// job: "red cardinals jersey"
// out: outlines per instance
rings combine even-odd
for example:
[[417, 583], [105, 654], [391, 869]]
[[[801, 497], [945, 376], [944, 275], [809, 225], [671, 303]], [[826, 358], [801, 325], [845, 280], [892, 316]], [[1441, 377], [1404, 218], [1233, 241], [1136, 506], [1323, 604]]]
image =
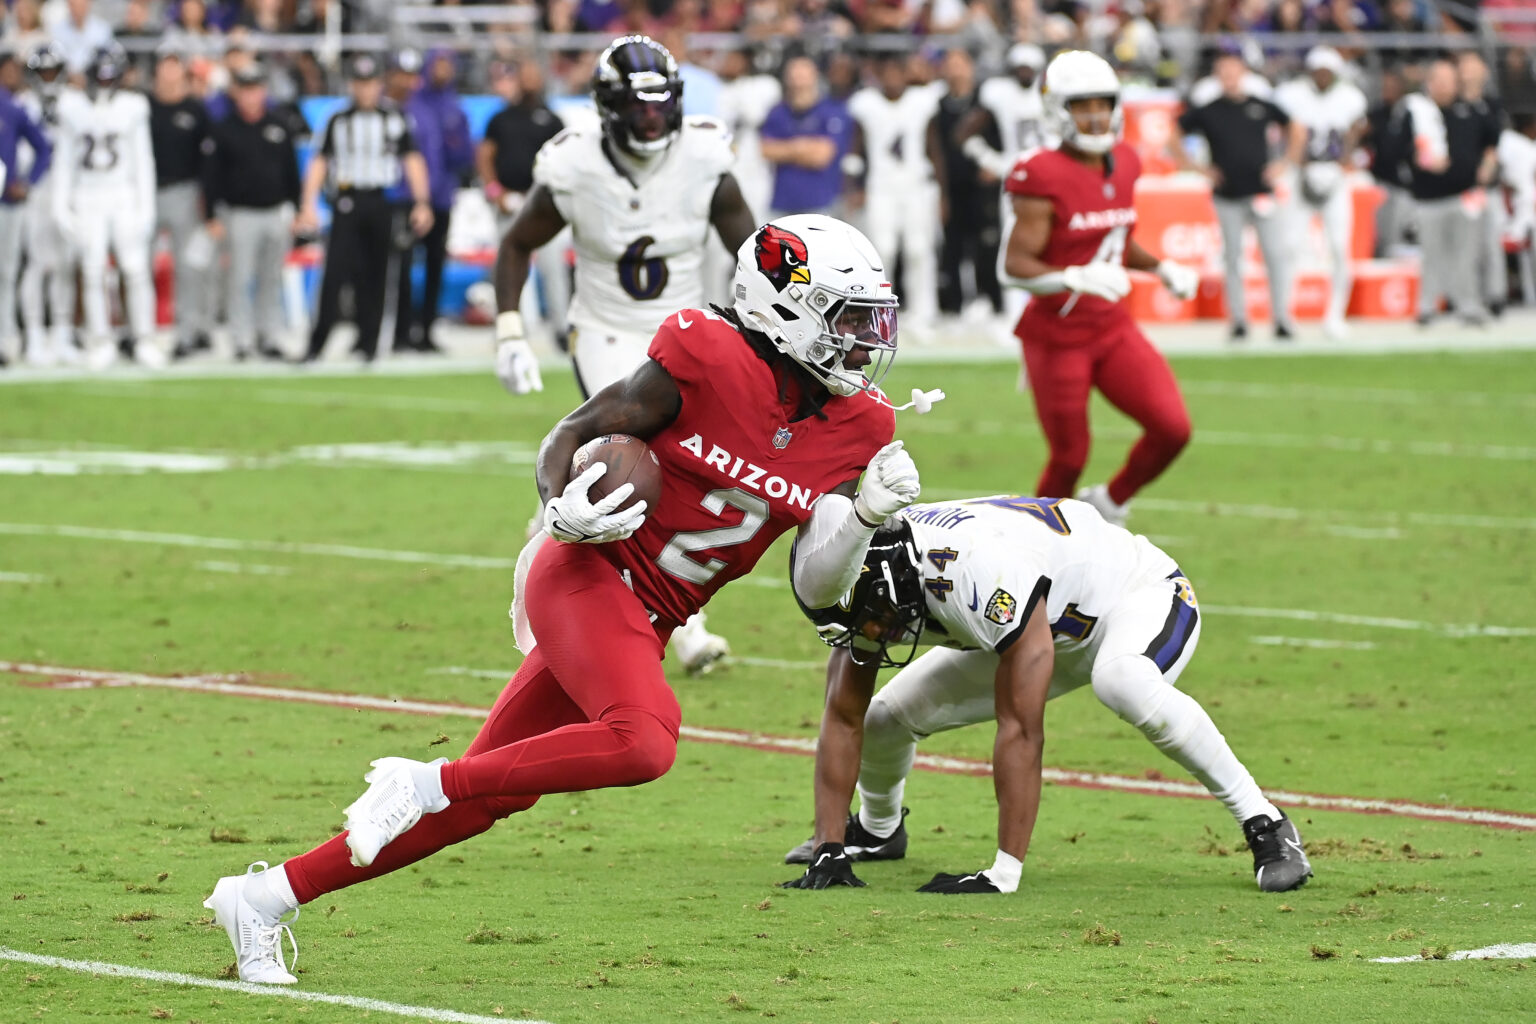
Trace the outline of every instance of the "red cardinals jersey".
[[677, 420], [647, 442], [660, 461], [663, 485], [661, 499], [632, 538], [601, 546], [611, 563], [628, 573], [632, 588], [651, 612], [679, 623], [700, 609], [719, 588], [750, 571], [775, 539], [808, 520], [817, 498], [861, 474], [875, 453], [894, 436], [894, 412], [878, 391], [829, 399], [820, 417], [789, 420], [801, 398], [796, 385], [782, 402], [775, 373], [732, 325], [711, 312], [688, 308], [666, 319], [650, 344], [649, 355], [666, 369], [679, 389], [683, 402]]
[[[1053, 208], [1053, 224], [1042, 259], [1048, 266], [1065, 267], [1096, 261], [1123, 263], [1126, 242], [1137, 220], [1132, 197], [1142, 166], [1135, 149], [1120, 143], [1109, 154], [1110, 170], [1106, 176], [1089, 169], [1057, 149], [1040, 149], [1021, 156], [1005, 181], [1005, 190], [1012, 195], [1049, 199]], [[1114, 304], [1095, 296], [1060, 293], [1032, 297], [1017, 327], [1016, 335], [1063, 345], [1091, 342], [1130, 320], [1124, 301]]]

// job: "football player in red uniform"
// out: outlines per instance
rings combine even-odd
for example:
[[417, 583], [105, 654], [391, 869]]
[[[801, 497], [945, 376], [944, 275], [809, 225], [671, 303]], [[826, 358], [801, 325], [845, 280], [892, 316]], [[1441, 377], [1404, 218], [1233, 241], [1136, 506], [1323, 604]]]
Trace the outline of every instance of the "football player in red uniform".
[[[395, 757], [375, 759], [368, 790], [346, 810], [346, 832], [274, 869], [259, 861], [244, 874], [222, 878], [206, 903], [232, 940], [242, 981], [293, 984], [282, 954], [283, 916], [326, 893], [400, 868], [487, 830], [499, 819], [530, 807], [544, 794], [643, 784], [667, 773], [675, 758], [681, 711], [661, 667], [667, 636], [724, 585], [749, 572], [775, 539], [796, 528], [795, 591], [811, 607], [829, 606], [853, 586], [876, 526], [919, 497], [918, 472], [894, 433], [894, 411], [878, 386], [896, 352], [896, 300], [874, 248], [859, 231], [827, 216], [787, 216], [759, 228], [739, 250], [732, 309], [685, 309], [668, 318], [653, 338], [647, 362], [564, 418], [543, 441], [536, 470], [550, 542], [538, 549], [526, 582], [528, 615], [537, 640], [463, 756], [426, 763]], [[571, 479], [571, 458], [581, 444], [610, 432], [644, 438], [661, 462], [663, 489], [658, 507], [617, 510], [633, 490], [627, 483], [593, 504], [587, 490], [607, 469], [600, 464]]]
[[1130, 236], [1136, 221], [1132, 192], [1141, 167], [1136, 151], [1119, 142], [1123, 118], [1116, 74], [1102, 58], [1082, 50], [1057, 54], [1045, 71], [1043, 93], [1047, 123], [1061, 144], [1021, 154], [1005, 181], [1013, 219], [1003, 256], [1003, 270], [1010, 283], [1034, 295], [1016, 327], [1037, 412], [1049, 446], [1049, 460], [1034, 492], [1042, 497], [1070, 497], [1087, 460], [1089, 445], [1088, 398], [1093, 385], [1145, 430], [1120, 472], [1106, 485], [1084, 488], [1076, 497], [1094, 504], [1108, 520], [1123, 526], [1130, 498], [1170, 464], [1189, 440], [1190, 421], [1170, 367], [1132, 320], [1123, 301], [1131, 289], [1127, 269], [1153, 271], [1180, 299], [1194, 296], [1199, 277], [1192, 269], [1151, 255]]

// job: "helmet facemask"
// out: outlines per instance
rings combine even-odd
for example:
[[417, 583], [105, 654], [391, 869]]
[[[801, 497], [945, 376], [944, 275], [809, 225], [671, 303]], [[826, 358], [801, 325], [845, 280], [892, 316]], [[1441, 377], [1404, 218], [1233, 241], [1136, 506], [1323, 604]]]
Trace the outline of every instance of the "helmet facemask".
[[814, 610], [801, 608], [817, 625], [818, 636], [830, 647], [847, 647], [855, 664], [900, 667], [913, 660], [924, 628], [926, 607], [921, 574], [908, 525], [897, 519], [895, 529], [882, 529], [872, 542], [863, 569], [852, 590], [833, 608]]
[[785, 350], [833, 393], [845, 397], [877, 388], [893, 366], [897, 345], [897, 310], [895, 300], [870, 300], [841, 296], [824, 287], [813, 286], [805, 300], [813, 309], [822, 310], [825, 324], [817, 339], [802, 349], [790, 348]]
[[629, 76], [628, 88], [618, 92], [610, 106], [609, 117], [617, 121], [617, 140], [619, 145], [633, 156], [647, 158], [665, 151], [681, 120], [680, 90], [673, 87], [675, 83], [657, 72], [641, 72]]
[[[1120, 139], [1123, 122], [1123, 112], [1118, 95], [1073, 96], [1063, 102], [1064, 120], [1070, 129], [1062, 132], [1063, 141], [1084, 152], [1095, 154], [1108, 153]], [[1111, 106], [1106, 131], [1093, 134], [1084, 133], [1078, 122], [1079, 113], [1073, 105], [1095, 99], [1107, 100]]]

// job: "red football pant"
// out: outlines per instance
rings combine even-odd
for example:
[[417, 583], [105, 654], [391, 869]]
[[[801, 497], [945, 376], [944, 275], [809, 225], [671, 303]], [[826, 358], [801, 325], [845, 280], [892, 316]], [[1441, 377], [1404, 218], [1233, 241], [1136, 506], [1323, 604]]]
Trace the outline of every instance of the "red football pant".
[[664, 646], [641, 603], [594, 546], [550, 541], [541, 547], [526, 582], [528, 615], [538, 643], [507, 685], [464, 755], [444, 767], [441, 780], [451, 805], [441, 812], [425, 815], [414, 827], [384, 848], [369, 868], [353, 867], [343, 834], [284, 864], [295, 895], [302, 904], [330, 892], [398, 869], [489, 829], [497, 820], [532, 806], [542, 794], [636, 785], [659, 778], [673, 765], [681, 721], [679, 705], [661, 670]]
[[1091, 388], [1096, 386], [1113, 405], [1136, 421], [1145, 432], [1132, 448], [1124, 466], [1108, 485], [1110, 499], [1123, 504], [1166, 469], [1190, 440], [1191, 422], [1172, 372], [1165, 359], [1132, 323], [1099, 342], [1079, 346], [1058, 346], [1042, 341], [1033, 330], [1023, 342], [1024, 360], [1038, 416], [1049, 446], [1049, 459], [1034, 492], [1041, 497], [1072, 497], [1089, 454], [1090, 436], [1088, 405]]

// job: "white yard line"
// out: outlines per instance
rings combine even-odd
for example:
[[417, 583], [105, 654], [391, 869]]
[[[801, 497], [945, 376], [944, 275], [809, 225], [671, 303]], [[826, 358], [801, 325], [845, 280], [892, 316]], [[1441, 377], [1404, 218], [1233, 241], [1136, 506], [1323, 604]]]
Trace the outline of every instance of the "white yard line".
[[1315, 649], [1363, 650], [1375, 650], [1378, 644], [1370, 641], [1356, 641], [1272, 635], [1256, 635], [1249, 638], [1252, 643], [1268, 646], [1282, 646]]
[[1395, 630], [1428, 632], [1447, 637], [1525, 637], [1536, 636], [1536, 628], [1477, 624], [1436, 623], [1399, 618], [1318, 611], [1314, 610], [1231, 606], [1201, 604], [1200, 609], [1207, 614], [1331, 623]]
[[[1536, 943], [1524, 943], [1518, 944], [1502, 943], [1476, 949], [1453, 951], [1443, 958], [1449, 960], [1524, 959], [1536, 958]], [[1422, 954], [1410, 956], [1372, 958], [1371, 962], [1380, 963], [1434, 962], [1434, 957], [1426, 958]]]
[[[1536, 517], [1510, 517], [1446, 513], [1361, 511], [1357, 512], [1335, 509], [1310, 509], [1275, 505], [1183, 500], [1152, 497], [1136, 497], [1135, 509], [1219, 517], [1250, 518], [1265, 520], [1338, 522], [1347, 527], [1353, 524], [1364, 524], [1364, 528], [1410, 525], [1465, 529], [1536, 531]], [[935, 490], [923, 492], [925, 500], [933, 502], [957, 501], [977, 496], [974, 491]]]
[[0, 960], [10, 961], [101, 976], [134, 979], [165, 984], [224, 990], [259, 997], [277, 998], [350, 1007], [364, 1011], [459, 1024], [547, 1024], [542, 1022], [472, 1014], [452, 1010], [403, 1004], [359, 996], [314, 992], [300, 989], [208, 978], [177, 972], [161, 971], [97, 961], [76, 960], [25, 952], [0, 945]]
[[334, 544], [221, 538], [172, 533], [111, 529], [60, 524], [0, 523], [0, 535], [45, 536], [222, 550], [315, 555], [460, 568], [495, 569], [514, 569], [517, 559], [457, 554], [441, 554], [402, 550], [373, 548]]
[[1364, 402], [1421, 406], [1428, 404], [1446, 404], [1481, 407], [1536, 409], [1536, 394], [1519, 393], [1438, 391], [1400, 388], [1379, 388], [1300, 384], [1282, 384], [1219, 380], [1181, 380], [1178, 385], [1183, 393], [1227, 397], [1290, 400], [1339, 401], [1352, 404]]
[[292, 571], [291, 567], [250, 563], [244, 563], [220, 561], [200, 561], [195, 563], [196, 567], [206, 571], [233, 574], [265, 575], [280, 576], [290, 575]]
[[[490, 709], [463, 705], [250, 684], [242, 676], [216, 675], [177, 677], [0, 661], [0, 672], [55, 678], [57, 688], [70, 689], [97, 686], [142, 686], [341, 707], [482, 719]], [[1536, 831], [1536, 815], [1496, 810], [1429, 805], [1406, 801], [1333, 796], [1269, 789], [1268, 796], [1282, 804], [1309, 807], [1320, 810], [1393, 815], [1417, 819]], [[1046, 768], [1043, 778], [1058, 785], [1167, 797], [1208, 798], [1206, 789], [1195, 783]], [[801, 754], [814, 754], [816, 740], [727, 729], [682, 726], [680, 734], [685, 739], [763, 750]], [[990, 764], [983, 760], [919, 754], [914, 764], [921, 769], [943, 773], [982, 776], [990, 774]], [[452, 674], [510, 676], [494, 670], [451, 667]]]
[[37, 574], [17, 572], [0, 572], [0, 582], [11, 583], [39, 583], [46, 582], [48, 577]]
[[[330, 544], [236, 539], [52, 524], [0, 523], [0, 535], [47, 536], [226, 550], [330, 556], [390, 562], [431, 565], [446, 568], [515, 569], [517, 559], [457, 554], [442, 554]], [[1482, 624], [1439, 623], [1388, 617], [1298, 609], [1205, 605], [1201, 608], [1209, 614], [1324, 622], [1378, 628], [1427, 632], [1450, 637], [1492, 636], [1501, 637], [1536, 637], [1536, 628]], [[773, 589], [788, 589], [788, 579], [762, 575], [743, 577], [744, 584]]]

